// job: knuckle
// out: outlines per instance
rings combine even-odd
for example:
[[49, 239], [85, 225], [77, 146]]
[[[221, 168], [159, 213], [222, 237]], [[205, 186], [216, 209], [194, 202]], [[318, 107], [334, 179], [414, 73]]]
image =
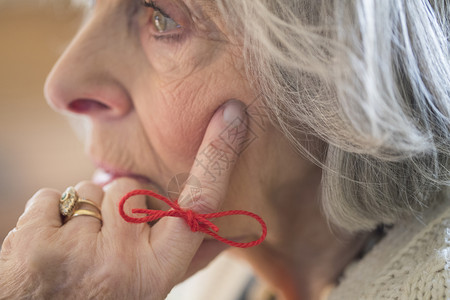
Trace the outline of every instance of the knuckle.
[[[137, 181], [131, 178], [124, 177], [113, 181], [113, 182], [104, 187], [105, 194], [110, 197], [113, 196], [112, 199], [115, 204], [118, 204], [120, 201], [122, 196], [131, 191], [137, 189], [139, 189], [139, 185]], [[115, 197], [118, 196], [120, 197]]]
[[0, 252], [1, 254], [6, 256], [10, 254], [11, 253], [13, 248], [14, 248], [14, 244], [16, 240], [17, 232], [18, 231], [17, 228], [13, 228], [8, 234], [4, 240], [2, 246], [1, 244]]
[[56, 190], [52, 189], [44, 188], [35, 193], [27, 202], [25, 206], [25, 210], [23, 214], [19, 218], [18, 223], [17, 221], [17, 226], [20, 227], [34, 218], [35, 217], [47, 213], [47, 207], [53, 205], [55, 201], [61, 197], [61, 193]]
[[60, 192], [54, 189], [46, 188], [45, 188], [38, 190], [27, 202], [25, 207], [25, 211], [28, 211], [30, 207], [36, 206], [44, 200], [51, 199], [59, 198], [62, 194]]
[[50, 198], [57, 197], [59, 198], [61, 194], [60, 192], [54, 189], [46, 188], [42, 188], [36, 192], [32, 198]]
[[112, 205], [116, 208], [118, 206], [122, 198], [125, 194], [125, 190], [120, 186], [121, 184], [117, 182], [115, 182], [108, 185], [108, 186], [105, 190], [105, 199], [102, 204], [107, 204]]
[[[17, 222], [16, 227], [20, 228], [24, 226], [27, 222], [28, 224], [28, 220], [32, 218], [27, 213], [23, 213], [19, 218]], [[29, 209], [28, 207], [27, 209]]]
[[92, 181], [86, 180], [82, 180], [84, 181], [80, 181], [76, 186], [77, 187], [87, 185], [92, 185], [96, 186]]
[[[106, 188], [103, 203], [107, 205], [110, 209], [114, 207], [115, 212], [118, 213], [117, 209], [122, 199], [125, 195], [131, 191], [141, 188], [140, 184], [135, 180], [130, 178], [120, 178], [112, 183]], [[131, 210], [135, 208], [146, 208], [146, 197], [142, 195], [137, 195], [129, 198], [126, 202], [124, 208], [127, 215], [132, 215]], [[125, 224], [121, 226], [128, 224], [126, 222], [122, 222], [119, 224]], [[134, 228], [139, 226], [131, 226]]]
[[77, 191], [90, 190], [95, 191], [99, 191], [103, 192], [102, 188], [98, 185], [94, 183], [91, 181], [86, 180], [78, 183], [75, 187], [75, 188]]

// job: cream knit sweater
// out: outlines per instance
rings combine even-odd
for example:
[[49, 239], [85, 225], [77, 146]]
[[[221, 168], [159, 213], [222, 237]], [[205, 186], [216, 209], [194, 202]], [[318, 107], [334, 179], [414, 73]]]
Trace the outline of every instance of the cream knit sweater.
[[[328, 300], [379, 299], [418, 299], [450, 299], [450, 193], [446, 193], [440, 204], [429, 210], [420, 217], [412, 218], [403, 221], [393, 227], [387, 234], [362, 260], [355, 262], [347, 268], [338, 286], [331, 291]], [[237, 260], [225, 254], [221, 256], [205, 269], [173, 290], [166, 300], [232, 300], [239, 299], [245, 285], [253, 275], [251, 269], [245, 262]]]
[[333, 290], [329, 297], [330, 300], [373, 299], [450, 299], [450, 199], [448, 193], [442, 203], [429, 210], [420, 217], [412, 218], [399, 223], [360, 261], [348, 267], [338, 287]]

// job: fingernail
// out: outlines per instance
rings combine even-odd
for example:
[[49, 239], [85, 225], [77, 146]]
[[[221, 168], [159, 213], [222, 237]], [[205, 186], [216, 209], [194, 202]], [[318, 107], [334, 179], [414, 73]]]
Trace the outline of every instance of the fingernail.
[[243, 113], [244, 107], [243, 103], [237, 100], [229, 100], [228, 102], [224, 104], [225, 106], [223, 113], [223, 115], [224, 121], [228, 124], [234, 123], [236, 126], [240, 125], [243, 121]]

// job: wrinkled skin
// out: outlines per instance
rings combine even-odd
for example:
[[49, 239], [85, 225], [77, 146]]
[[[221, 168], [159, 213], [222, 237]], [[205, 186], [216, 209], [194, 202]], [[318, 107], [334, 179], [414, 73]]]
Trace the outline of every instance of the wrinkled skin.
[[[229, 129], [219, 117], [213, 117], [229, 99], [240, 99], [233, 103], [241, 108], [255, 100], [255, 92], [244, 78], [243, 61], [239, 46], [233, 44], [207, 13], [207, 7], [194, 1], [156, 1], [181, 27], [160, 34], [153, 21], [154, 8], [143, 8], [139, 1], [114, 0], [100, 1], [96, 3], [83, 27], [55, 66], [46, 83], [45, 92], [50, 105], [56, 110], [75, 119], [78, 129], [87, 129], [84, 135], [87, 152], [99, 169], [125, 177], [111, 182], [104, 189], [90, 182], [80, 183], [76, 188], [82, 196], [102, 205], [103, 224], [90, 217], [78, 217], [62, 225], [57, 207], [61, 193], [51, 190], [40, 191], [30, 201], [16, 228], [5, 240], [2, 248], [0, 286], [9, 288], [0, 290], [0, 296], [51, 298], [71, 297], [76, 290], [79, 297], [127, 298], [132, 299], [146, 298], [157, 299], [164, 297], [173, 285], [202, 267], [226, 247], [215, 244], [205, 250], [198, 250], [204, 235], [191, 233], [184, 223], [171, 218], [161, 221], [151, 229], [146, 225], [128, 225], [117, 214], [117, 202], [127, 192], [142, 185], [135, 175], [149, 179], [158, 190], [164, 191], [168, 181], [178, 173], [191, 172], [199, 181], [202, 188], [201, 198], [184, 205], [191, 206], [198, 212], [212, 212], [229, 207], [252, 210], [251, 203], [246, 204], [241, 198], [228, 195], [228, 179], [236, 161], [239, 145], [233, 148], [223, 144], [223, 132]], [[200, 153], [213, 142], [230, 155], [227, 168], [211, 177], [198, 165], [194, 165], [196, 153]], [[224, 220], [221, 225], [221, 235], [230, 238], [243, 236], [239, 227], [246, 229], [246, 240], [256, 239], [260, 232], [259, 226], [248, 226], [246, 220]], [[135, 200], [135, 207], [145, 207], [144, 200]], [[164, 209], [160, 202], [152, 208]], [[234, 114], [245, 120], [245, 113]]]
[[[206, 15], [208, 7], [198, 1], [156, 1], [158, 5], [183, 27], [179, 30], [175, 29], [161, 35], [152, 22], [153, 9], [142, 7], [138, 1], [118, 0], [98, 1], [86, 23], [56, 65], [47, 80], [45, 91], [49, 104], [59, 112], [72, 117], [79, 131], [85, 130], [83, 135], [87, 153], [98, 167], [112, 173], [136, 174], [148, 178], [161, 190], [165, 190], [169, 181], [177, 174], [189, 172], [209, 122], [215, 111], [224, 103], [231, 99], [237, 99], [248, 106], [255, 102], [258, 94], [245, 77], [242, 49], [222, 30], [218, 17]], [[263, 132], [250, 122], [250, 126], [258, 138], [245, 151], [245, 164], [233, 177], [236, 182], [245, 183], [245, 187], [234, 187], [229, 190], [223, 209], [242, 209], [261, 213], [260, 195], [252, 195], [251, 190], [259, 191], [261, 175], [273, 167], [268, 163], [261, 167], [260, 158], [278, 155], [277, 150], [264, 148], [267, 143], [279, 144], [280, 136], [269, 127]], [[248, 229], [247, 235], [255, 239], [260, 233], [259, 227], [251, 224], [250, 229], [245, 219], [224, 219], [218, 220], [223, 235], [233, 237]]]
[[[128, 178], [123, 178], [115, 181], [103, 189], [89, 182], [81, 182], [76, 187], [79, 194], [101, 205], [103, 222], [88, 216], [76, 217], [63, 224], [57, 206], [62, 193], [48, 189], [44, 189], [35, 194], [27, 204], [26, 210], [19, 220], [16, 229], [9, 234], [3, 244], [0, 263], [0, 299], [18, 298], [49, 299], [75, 298], [80, 299], [163, 299], [174, 285], [183, 277], [192, 259], [203, 239], [203, 234], [191, 232], [182, 219], [174, 218], [165, 218], [152, 227], [145, 224], [128, 224], [120, 216], [118, 210], [119, 195], [123, 195], [129, 191], [140, 187], [136, 181]], [[188, 198], [180, 205], [202, 213], [215, 211], [221, 205], [229, 179], [230, 172], [224, 172], [213, 181], [204, 176], [201, 168], [194, 167], [191, 171], [203, 184], [204, 191], [202, 197], [193, 202]], [[222, 117], [223, 112], [220, 108], [211, 121], [200, 149], [212, 145], [237, 159], [237, 155], [229, 148], [236, 140], [225, 141], [217, 137], [227, 124]], [[134, 197], [127, 202], [130, 207], [146, 207], [145, 199], [141, 197]], [[230, 104], [233, 119], [239, 115], [244, 119], [241, 105], [234, 101]], [[243, 122], [239, 128], [245, 130], [246, 126]], [[185, 189], [181, 194], [190, 193]]]
[[[46, 82], [45, 93], [49, 103], [55, 110], [70, 117], [83, 138], [88, 154], [99, 169], [118, 177], [103, 188], [91, 182], [82, 182], [76, 187], [80, 195], [102, 205], [103, 224], [91, 217], [78, 217], [62, 225], [57, 208], [61, 193], [50, 190], [41, 191], [32, 198], [23, 216], [3, 244], [0, 266], [0, 290], [0, 298], [34, 298], [161, 299], [178, 282], [202, 268], [227, 247], [198, 233], [192, 233], [181, 219], [165, 218], [154, 226], [127, 224], [118, 216], [117, 203], [124, 194], [138, 187], [148, 188], [148, 184], [165, 193], [168, 183], [176, 174], [190, 172], [199, 180], [202, 189], [201, 198], [183, 204], [200, 213], [234, 209], [246, 210], [259, 214], [266, 222], [269, 229], [266, 241], [256, 248], [232, 251], [248, 260], [263, 277], [287, 299], [307, 298], [320, 292], [322, 286], [310, 284], [318, 282], [325, 285], [333, 281], [352, 252], [330, 232], [328, 222], [323, 218], [317, 199], [321, 176], [321, 169], [296, 153], [282, 134], [253, 109], [259, 106], [259, 92], [245, 75], [244, 60], [239, 39], [228, 33], [211, 0], [159, 0], [154, 3], [180, 27], [168, 20], [168, 26], [162, 34], [156, 27], [153, 8], [142, 7], [140, 0], [97, 0], [82, 28], [55, 66]], [[260, 225], [248, 218], [227, 217], [214, 220], [220, 229], [220, 235], [231, 240], [249, 241], [258, 239], [261, 233]], [[236, 138], [220, 117], [220, 108], [231, 103], [240, 107], [240, 113], [230, 114], [231, 119], [242, 118], [246, 123], [240, 135], [245, 140], [246, 128], [249, 144], [223, 145], [224, 139]], [[225, 163], [212, 177], [196, 160], [205, 161], [205, 150], [210, 143], [217, 144], [214, 149], [228, 152], [227, 160], [209, 161]], [[138, 197], [132, 199], [130, 207], [146, 207], [147, 203]], [[151, 208], [166, 209], [161, 203], [151, 203]], [[184, 191], [185, 199], [190, 199], [188, 191]]]

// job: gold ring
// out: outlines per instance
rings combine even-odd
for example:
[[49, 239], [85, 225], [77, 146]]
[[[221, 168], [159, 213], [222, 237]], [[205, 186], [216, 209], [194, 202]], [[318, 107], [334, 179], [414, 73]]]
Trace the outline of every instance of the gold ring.
[[101, 210], [96, 203], [90, 200], [83, 198], [78, 198], [77, 204], [80, 206], [82, 205], [80, 204], [85, 204], [93, 206], [98, 212], [101, 212]]
[[71, 216], [66, 219], [66, 222], [72, 218], [79, 216], [88, 216], [93, 217], [101, 221], [102, 223], [102, 218], [99, 212], [83, 209], [78, 209], [80, 210], [75, 210]]
[[100, 216], [101, 211], [98, 205], [94, 202], [90, 200], [81, 198], [78, 195], [74, 187], [68, 187], [61, 197], [59, 204], [59, 209], [62, 216], [68, 218], [72, 217], [75, 212], [80, 206], [84, 204], [92, 206], [97, 210]]

